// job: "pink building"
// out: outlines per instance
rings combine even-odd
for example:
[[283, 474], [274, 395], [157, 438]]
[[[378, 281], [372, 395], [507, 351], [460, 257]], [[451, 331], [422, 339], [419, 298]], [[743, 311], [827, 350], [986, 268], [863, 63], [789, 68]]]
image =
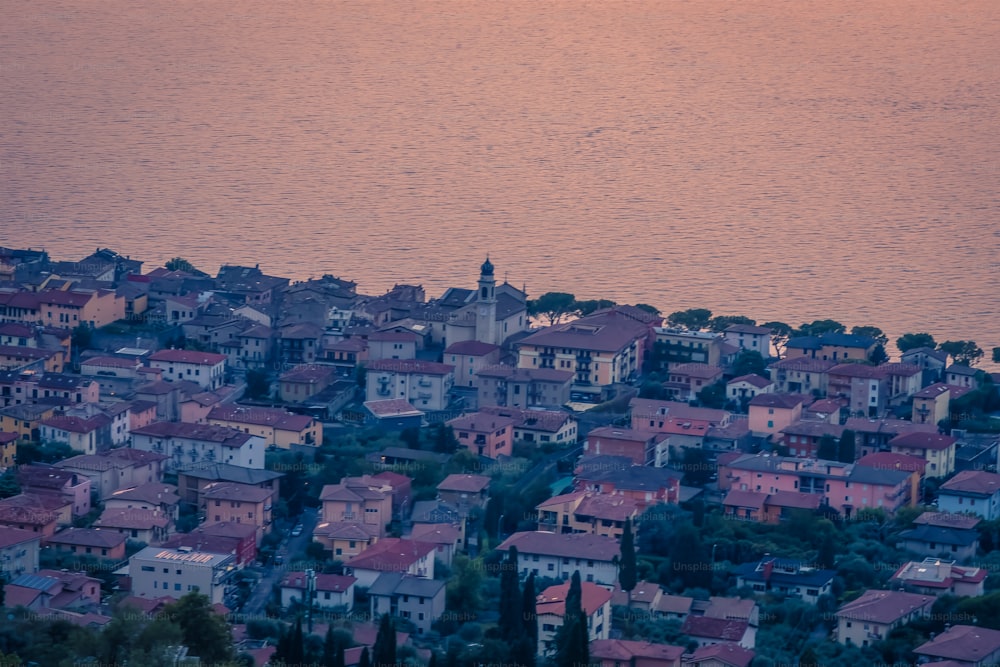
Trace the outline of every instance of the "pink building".
[[659, 444], [667, 441], [668, 437], [649, 430], [640, 430], [621, 428], [609, 426], [596, 428], [589, 432], [584, 443], [583, 456], [599, 456], [603, 455], [628, 457], [635, 465], [653, 465], [657, 459], [657, 449]]
[[448, 421], [447, 425], [451, 426], [460, 445], [479, 455], [495, 459], [502, 455], [511, 457], [513, 444], [514, 420], [510, 418], [492, 414], [476, 412]]
[[778, 433], [800, 419], [805, 401], [805, 397], [798, 394], [767, 393], [769, 394], [759, 394], [749, 401], [749, 426], [752, 433], [756, 436], [768, 436]]

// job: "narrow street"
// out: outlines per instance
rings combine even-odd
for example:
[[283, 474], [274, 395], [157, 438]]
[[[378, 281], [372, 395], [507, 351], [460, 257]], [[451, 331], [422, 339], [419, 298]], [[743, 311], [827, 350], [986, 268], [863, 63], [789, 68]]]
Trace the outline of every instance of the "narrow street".
[[312, 532], [318, 520], [318, 514], [316, 508], [305, 508], [299, 520], [303, 527], [302, 535], [294, 536], [290, 534], [294, 524], [274, 528], [284, 532], [285, 537], [276, 554], [282, 561], [281, 565], [272, 564], [262, 568], [263, 575], [243, 607], [237, 614], [246, 619], [264, 615], [265, 608], [274, 588], [288, 571], [305, 569], [305, 563], [291, 561], [292, 556], [300, 553], [304, 550], [311, 539]]

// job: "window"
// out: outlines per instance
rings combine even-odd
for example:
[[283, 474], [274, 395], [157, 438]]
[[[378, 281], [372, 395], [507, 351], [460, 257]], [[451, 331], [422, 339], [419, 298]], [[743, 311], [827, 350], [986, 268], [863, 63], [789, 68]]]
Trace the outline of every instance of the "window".
[[145, 572], [153, 572], [155, 571], [155, 567], [151, 566], [147, 566], [143, 565], [145, 566], [141, 566], [141, 570]]

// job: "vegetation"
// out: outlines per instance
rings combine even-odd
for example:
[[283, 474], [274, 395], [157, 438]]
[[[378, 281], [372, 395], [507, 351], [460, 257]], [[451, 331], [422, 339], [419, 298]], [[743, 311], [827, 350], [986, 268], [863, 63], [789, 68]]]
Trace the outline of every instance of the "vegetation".
[[938, 349], [950, 355], [956, 364], [970, 366], [974, 366], [981, 360], [984, 355], [984, 351], [973, 341], [969, 340], [960, 340], [958, 341], [945, 341], [938, 346]]
[[928, 333], [907, 333], [896, 339], [896, 347], [903, 353], [910, 351], [910, 350], [922, 347], [927, 347], [932, 349], [936, 349], [936, 343], [934, 337]]
[[672, 312], [666, 319], [667, 324], [672, 327], [696, 331], [704, 329], [708, 326], [713, 314], [710, 310], [702, 308], [693, 308], [688, 310]]
[[803, 336], [820, 336], [826, 334], [841, 334], [846, 332], [846, 327], [841, 323], [831, 319], [826, 319], [822, 320], [815, 320], [811, 323], [805, 323], [792, 333], [792, 337]]

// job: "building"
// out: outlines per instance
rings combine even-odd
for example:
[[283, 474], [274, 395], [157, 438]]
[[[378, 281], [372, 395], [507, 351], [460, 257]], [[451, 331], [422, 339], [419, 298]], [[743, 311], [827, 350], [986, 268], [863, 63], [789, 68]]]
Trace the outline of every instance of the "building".
[[242, 567], [253, 564], [257, 557], [257, 526], [247, 523], [221, 522], [206, 522], [190, 532], [174, 534], [162, 543], [164, 548], [178, 549], [182, 547], [190, 548], [195, 551], [222, 554], [234, 554], [237, 567]]
[[858, 598], [841, 606], [836, 613], [837, 621], [836, 638], [839, 643], [865, 646], [886, 639], [891, 631], [911, 622], [928, 616], [935, 601], [935, 597], [896, 591], [868, 590]]
[[495, 406], [488, 406], [479, 408], [479, 413], [508, 417], [513, 420], [514, 441], [543, 444], [547, 443], [564, 444], [572, 444], [576, 442], [577, 436], [577, 422], [569, 412], [552, 410], [507, 408]]
[[595, 428], [587, 434], [583, 448], [583, 456], [599, 456], [603, 455], [628, 457], [635, 465], [652, 465], [661, 466], [665, 461], [667, 452], [664, 443], [668, 442], [668, 437], [650, 430], [638, 430], [609, 426]]
[[131, 557], [129, 561], [129, 575], [132, 581], [132, 594], [138, 597], [155, 599], [164, 596], [179, 598], [196, 589], [208, 597], [213, 604], [220, 604], [224, 602], [225, 587], [236, 568], [234, 555], [228, 554], [218, 554], [195, 551], [189, 548], [168, 549], [159, 547], [147, 547]]
[[322, 446], [323, 434], [322, 425], [310, 416], [291, 413], [277, 408], [253, 407], [243, 406], [232, 403], [216, 405], [207, 415], [207, 423], [232, 428], [262, 438], [266, 446], [288, 449], [295, 445]]
[[977, 386], [976, 376], [980, 372], [975, 369], [965, 365], [953, 364], [944, 371], [945, 383], [949, 385], [970, 389], [975, 389]]
[[966, 514], [952, 514], [945, 512], [925, 512], [915, 519], [913, 528], [901, 532], [899, 536], [903, 539], [902, 546], [907, 550], [928, 557], [944, 557], [960, 562], [974, 558], [979, 548], [979, 533], [975, 528], [980, 522], [980, 518]]
[[429, 632], [433, 623], [445, 613], [445, 581], [424, 578], [398, 572], [382, 572], [370, 587], [368, 593], [370, 601], [372, 618], [377, 618], [384, 614], [402, 618], [413, 623], [418, 635]]
[[471, 413], [446, 422], [454, 431], [459, 444], [475, 454], [493, 459], [513, 455], [514, 420], [510, 418], [488, 413]]
[[404, 399], [383, 399], [385, 400], [365, 401], [363, 404], [369, 416], [365, 418], [368, 424], [385, 431], [399, 432], [408, 429], [420, 429], [425, 413], [417, 409]]
[[617, 639], [600, 639], [590, 642], [590, 655], [592, 662], [598, 663], [600, 667], [620, 667], [624, 665], [639, 667], [681, 667], [681, 656], [686, 652], [683, 647], [648, 642]]
[[258, 536], [258, 544], [265, 533], [269, 532], [272, 519], [272, 505], [277, 499], [272, 490], [250, 485], [227, 482], [212, 482], [205, 486], [200, 493], [201, 509], [210, 523], [229, 522], [238, 524], [247, 523], [256, 527]]
[[[292, 571], [286, 574], [279, 583], [281, 606], [286, 609], [296, 604], [304, 606], [305, 595], [311, 590], [313, 597], [313, 609], [346, 613], [353, 610], [356, 580], [353, 576]], [[310, 586], [310, 574], [314, 580]]]
[[158, 544], [167, 539], [172, 527], [172, 518], [157, 509], [147, 509], [105, 508], [93, 527], [106, 531], [115, 531], [129, 539], [150, 544]]
[[321, 392], [333, 383], [336, 378], [336, 369], [330, 366], [310, 365], [302, 365], [294, 368], [282, 374], [279, 379], [279, 397], [283, 402], [292, 403], [302, 402]]
[[611, 537], [617, 540], [621, 538], [626, 520], [631, 520], [634, 526], [645, 508], [640, 502], [631, 497], [620, 494], [597, 494], [586, 491], [575, 491], [570, 493], [553, 497], [536, 506], [539, 530], [551, 531], [558, 533], [586, 533]]
[[751, 649], [755, 646], [755, 630], [746, 619], [731, 619], [706, 616], [688, 615], [684, 621], [680, 631], [697, 643], [699, 647], [725, 643], [735, 643], [744, 648]]
[[911, 420], [915, 423], [935, 425], [950, 417], [950, 405], [952, 401], [968, 393], [972, 389], [963, 387], [958, 387], [941, 383], [936, 383], [919, 390], [914, 396]]
[[628, 457], [599, 456], [582, 458], [575, 469], [574, 488], [602, 494], [619, 494], [632, 499], [640, 504], [643, 511], [650, 506], [663, 503], [668, 504], [678, 503], [682, 473], [668, 468], [657, 468], [637, 465]]
[[[570, 585], [570, 581], [545, 588], [538, 596], [536, 602], [538, 646], [537, 654], [547, 656], [553, 655], [555, 648], [553, 644], [559, 630], [563, 625], [566, 612], [566, 600]], [[589, 641], [605, 640], [609, 638], [611, 626], [611, 604], [612, 590], [589, 582], [581, 582], [581, 606], [587, 622], [587, 633]]]
[[533, 572], [537, 577], [544, 577], [568, 580], [575, 571], [579, 571], [583, 581], [612, 587], [617, 581], [617, 559], [620, 554], [620, 547], [614, 538], [586, 533], [562, 534], [540, 531], [514, 533], [496, 548], [505, 555], [511, 546], [516, 547], [519, 555], [520, 577], [525, 578]]
[[795, 394], [811, 394], [817, 396], [826, 396], [828, 389], [828, 379], [827, 372], [836, 366], [836, 362], [808, 357], [790, 357], [773, 363], [768, 368], [771, 379], [774, 383], [776, 392]]
[[0, 431], [0, 472], [3, 472], [15, 465], [18, 433], [9, 433]]
[[92, 556], [96, 558], [117, 562], [125, 558], [126, 536], [116, 531], [84, 528], [68, 528], [48, 538], [47, 544], [58, 551], [80, 555]]
[[500, 348], [494, 344], [481, 342], [477, 340], [468, 340], [450, 344], [444, 351], [443, 356], [444, 362], [455, 367], [455, 378], [456, 386], [463, 387], [477, 387], [478, 378], [477, 372], [494, 367], [500, 363]]
[[979, 470], [961, 471], [941, 486], [938, 492], [939, 507], [942, 512], [965, 513], [972, 513], [988, 521], [1000, 518], [1000, 474]]
[[436, 487], [439, 499], [466, 514], [473, 508], [485, 508], [489, 495], [490, 477], [482, 475], [470, 474], [450, 474]]
[[571, 371], [574, 375], [572, 391], [595, 400], [605, 396], [612, 385], [631, 382], [641, 371], [647, 343], [657, 320], [646, 311], [628, 306], [615, 306], [578, 319], [569, 323], [551, 326], [534, 333], [520, 341], [517, 346], [519, 368], [538, 368]]
[[477, 385], [477, 398], [480, 409], [491, 406], [518, 408], [558, 409], [570, 401], [571, 389], [575, 376], [572, 371], [549, 368], [518, 368], [502, 365], [492, 365], [480, 368], [476, 371]]
[[687, 403], [648, 399], [634, 398], [629, 401], [630, 418], [633, 429], [646, 429], [652, 431], [664, 428], [667, 420], [692, 421], [703, 421], [714, 427], [727, 427], [733, 422], [733, 415], [725, 410], [689, 406]]
[[732, 324], [722, 332], [726, 342], [741, 349], [759, 352], [764, 359], [771, 357], [771, 328], [746, 324]]
[[166, 455], [165, 471], [176, 471], [184, 465], [224, 463], [249, 468], [264, 469], [266, 444], [262, 437], [224, 426], [175, 422], [155, 422], [147, 426], [132, 431], [133, 447], [139, 450]]
[[749, 426], [753, 434], [760, 437], [773, 435], [801, 419], [802, 411], [806, 400], [802, 395], [792, 394], [769, 393], [756, 395], [749, 403]]
[[157, 352], [148, 357], [148, 363], [151, 367], [162, 371], [164, 380], [173, 381], [185, 380], [194, 382], [206, 390], [213, 390], [223, 386], [225, 379], [226, 356], [222, 354], [184, 350], [178, 350], [170, 349]]
[[27, 464], [19, 467], [16, 475], [22, 493], [26, 494], [50, 496], [63, 502], [71, 504], [73, 517], [86, 515], [91, 509], [91, 483], [88, 477], [53, 466], [39, 464], [35, 465]]
[[795, 337], [788, 340], [785, 347], [786, 358], [807, 357], [812, 359], [827, 360], [842, 363], [846, 361], [866, 362], [877, 345], [876, 341], [868, 337], [850, 334], [829, 333], [818, 336], [809, 336]]
[[837, 573], [833, 570], [818, 569], [796, 561], [767, 556], [757, 562], [744, 563], [733, 568], [733, 572], [736, 576], [738, 588], [750, 587], [757, 596], [772, 593], [779, 593], [789, 597], [797, 597], [810, 604], [816, 604], [820, 596], [830, 594], [833, 580]]
[[675, 364], [700, 363], [712, 366], [718, 366], [722, 364], [722, 347], [727, 338], [722, 334], [711, 332], [694, 331], [683, 329], [656, 327], [654, 331], [655, 340], [654, 347], [655, 354], [660, 363]]
[[383, 538], [358, 555], [344, 562], [344, 572], [356, 577], [357, 585], [370, 588], [382, 573], [388, 572], [409, 574], [413, 576], [434, 579], [434, 556], [436, 549], [434, 544], [399, 538]]
[[843, 363], [827, 370], [827, 396], [846, 401], [849, 414], [862, 417], [877, 417], [883, 414], [887, 406], [888, 394], [887, 371], [882, 367], [871, 366], [860, 363]]
[[748, 401], [759, 394], [768, 393], [773, 393], [775, 390], [775, 385], [773, 381], [760, 375], [752, 374], [748, 374], [731, 379], [726, 384], [726, 395], [727, 399], [734, 401], [738, 404], [743, 401]]
[[160, 480], [162, 476], [163, 463], [167, 457], [162, 454], [143, 451], [126, 447], [109, 450], [100, 454], [75, 456], [56, 463], [55, 466], [88, 477], [91, 481], [92, 488], [100, 498], [107, 497], [120, 488], [127, 488]]
[[969, 625], [955, 625], [948, 628], [942, 633], [914, 649], [913, 652], [918, 656], [918, 660], [933, 660], [941, 662], [927, 663], [944, 667], [988, 667], [1000, 663], [1000, 631]]
[[670, 364], [667, 379], [662, 385], [670, 398], [680, 401], [695, 401], [699, 392], [722, 379], [723, 372], [720, 367], [696, 362]]
[[203, 463], [189, 464], [185, 463], [177, 468], [178, 492], [183, 502], [199, 505], [201, 493], [208, 484], [214, 482], [234, 482], [242, 484], [251, 485], [270, 490], [274, 496], [278, 496], [280, 479], [284, 474], [280, 472], [220, 463]]
[[393, 516], [392, 500], [393, 496], [393, 488], [390, 481], [365, 475], [360, 477], [344, 477], [339, 484], [324, 486], [320, 495], [322, 506], [322, 521], [330, 524], [349, 523], [359, 523], [369, 526], [372, 534], [378, 537], [384, 536]]
[[769, 493], [731, 489], [723, 501], [723, 513], [729, 519], [770, 523], [774, 524], [790, 518], [795, 511], [816, 512], [820, 507], [822, 498], [815, 494], [784, 491]]
[[845, 429], [842, 425], [816, 421], [808, 421], [803, 419], [795, 422], [784, 428], [778, 433], [779, 441], [783, 446], [787, 447], [789, 455], [804, 458], [818, 458], [818, 447], [820, 440], [824, 437], [834, 438], [839, 441]]
[[51, 494], [44, 495], [20, 493], [20, 494], [0, 500], [0, 527], [6, 526], [36, 533], [44, 540], [53, 535], [59, 526], [69, 526], [72, 521], [72, 503]]
[[31, 530], [26, 530], [6, 525], [0, 525], [0, 573], [8, 581], [15, 577], [25, 573], [33, 573], [38, 571], [40, 547], [42, 536]]
[[912, 432], [898, 435], [889, 441], [890, 452], [914, 456], [927, 461], [926, 476], [932, 478], [942, 478], [951, 475], [954, 470], [957, 439], [951, 436], [922, 432]]
[[904, 564], [890, 577], [890, 585], [904, 586], [907, 590], [933, 597], [944, 595], [952, 595], [962, 597], [976, 597], [984, 595], [984, 582], [988, 573], [984, 568], [959, 566], [953, 561], [932, 557], [919, 561], [911, 561]]
[[450, 402], [450, 393], [455, 381], [453, 365], [413, 360], [389, 360], [369, 361], [366, 367], [366, 399], [370, 401], [397, 398], [406, 400], [419, 409], [428, 411], [445, 410]]
[[682, 667], [750, 667], [756, 655], [753, 650], [743, 648], [737, 644], [728, 642], [699, 647], [691, 654], [682, 657]]
[[387, 330], [376, 331], [370, 334], [367, 339], [368, 345], [368, 360], [396, 359], [411, 360], [417, 358], [417, 351], [423, 349], [423, 337], [416, 333], [403, 327], [394, 327]]
[[75, 451], [85, 454], [96, 454], [111, 447], [110, 434], [111, 418], [101, 414], [88, 418], [73, 416], [53, 416], [39, 421], [40, 439], [44, 441], [66, 444]]

